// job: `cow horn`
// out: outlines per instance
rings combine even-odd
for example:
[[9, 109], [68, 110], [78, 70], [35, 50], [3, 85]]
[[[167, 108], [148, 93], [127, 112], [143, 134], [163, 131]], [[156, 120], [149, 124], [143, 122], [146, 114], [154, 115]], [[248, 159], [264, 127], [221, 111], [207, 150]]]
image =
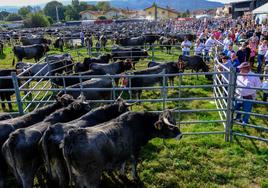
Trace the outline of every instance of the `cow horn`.
[[121, 91], [121, 92], [117, 99], [118, 101], [120, 99], [123, 93], [123, 91]]
[[171, 127], [176, 127], [176, 125], [170, 123], [168, 119], [165, 117], [164, 116], [163, 120], [165, 124]]
[[129, 107], [130, 106], [132, 106], [140, 102], [135, 102], [133, 103], [125, 103], [125, 105]]
[[173, 112], [179, 108], [180, 107], [177, 107], [169, 110], [172, 112]]
[[86, 98], [83, 93], [81, 93], [78, 98], [80, 100], [83, 102], [86, 101]]

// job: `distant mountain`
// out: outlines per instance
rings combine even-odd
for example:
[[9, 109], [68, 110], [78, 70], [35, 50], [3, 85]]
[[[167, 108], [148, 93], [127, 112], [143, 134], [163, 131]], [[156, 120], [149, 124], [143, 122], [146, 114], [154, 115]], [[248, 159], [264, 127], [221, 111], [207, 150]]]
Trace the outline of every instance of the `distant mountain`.
[[17, 6], [0, 6], [0, 13], [2, 11], [6, 11], [12, 13], [16, 13], [18, 11], [19, 7]]
[[[223, 4], [218, 2], [214, 2], [205, 0], [145, 0], [109, 0], [110, 4], [114, 7], [123, 8], [136, 9], [142, 9], [146, 8], [150, 6], [155, 2], [158, 6], [162, 7], [166, 7], [168, 6], [175, 9], [179, 11], [186, 11], [187, 9], [191, 10], [206, 9], [214, 8], [223, 6]], [[97, 4], [98, 1], [87, 1], [88, 4]]]

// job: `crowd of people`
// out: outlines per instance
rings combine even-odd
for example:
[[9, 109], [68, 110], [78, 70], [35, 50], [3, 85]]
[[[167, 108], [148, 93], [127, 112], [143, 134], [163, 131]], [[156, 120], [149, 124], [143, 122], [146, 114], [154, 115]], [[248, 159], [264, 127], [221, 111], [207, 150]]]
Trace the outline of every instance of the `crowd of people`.
[[[253, 102], [256, 98], [256, 89], [251, 88], [263, 88], [263, 95], [262, 97], [263, 101], [267, 101], [268, 95], [268, 76], [258, 75], [261, 74], [268, 75], [268, 23], [257, 24], [252, 20], [240, 18], [236, 20], [227, 19], [225, 20], [204, 21], [197, 27], [191, 27], [196, 29], [197, 37], [193, 45], [186, 37], [181, 45], [183, 55], [189, 55], [191, 46], [194, 48], [194, 55], [198, 55], [203, 56], [206, 62], [210, 62], [209, 53], [216, 50], [214, 48], [221, 49], [218, 52], [219, 61], [229, 70], [233, 66], [238, 74], [236, 81], [237, 90], [236, 88], [235, 94], [237, 99], [234, 105], [235, 110], [239, 111], [243, 110], [243, 118], [241, 113], [237, 113], [235, 120], [248, 124], [251, 110], [252, 110]], [[221, 75], [223, 84], [229, 84], [228, 74], [225, 73]], [[225, 93], [228, 92], [225, 86]], [[262, 78], [264, 82], [260, 82]]]

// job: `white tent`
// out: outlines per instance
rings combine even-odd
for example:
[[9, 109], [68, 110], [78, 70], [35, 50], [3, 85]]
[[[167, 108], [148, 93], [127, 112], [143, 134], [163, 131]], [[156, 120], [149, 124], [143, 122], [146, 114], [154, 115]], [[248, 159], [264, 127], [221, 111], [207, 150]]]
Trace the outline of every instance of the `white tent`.
[[256, 14], [268, 14], [268, 3], [265, 4], [259, 7], [252, 11], [254, 12], [251, 13]]

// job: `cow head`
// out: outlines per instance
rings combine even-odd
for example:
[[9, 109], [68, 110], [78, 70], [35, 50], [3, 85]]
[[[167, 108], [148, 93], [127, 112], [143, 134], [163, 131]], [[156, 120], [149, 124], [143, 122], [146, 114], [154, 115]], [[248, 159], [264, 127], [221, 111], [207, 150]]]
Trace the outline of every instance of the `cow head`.
[[161, 138], [173, 138], [177, 137], [181, 135], [180, 129], [176, 126], [176, 122], [171, 110], [166, 110], [159, 115], [159, 119], [154, 125], [154, 126], [157, 131], [157, 136]]
[[59, 103], [63, 106], [67, 106], [74, 101], [74, 99], [71, 95], [67, 94], [63, 94], [63, 95], [60, 94], [56, 96], [56, 100], [58, 104]]
[[134, 66], [133, 67], [133, 62], [129, 59], [126, 60], [121, 63], [123, 63], [123, 67], [124, 71], [131, 70]]
[[45, 53], [49, 51], [50, 51], [50, 49], [48, 45], [47, 44], [43, 44], [44, 52]]

